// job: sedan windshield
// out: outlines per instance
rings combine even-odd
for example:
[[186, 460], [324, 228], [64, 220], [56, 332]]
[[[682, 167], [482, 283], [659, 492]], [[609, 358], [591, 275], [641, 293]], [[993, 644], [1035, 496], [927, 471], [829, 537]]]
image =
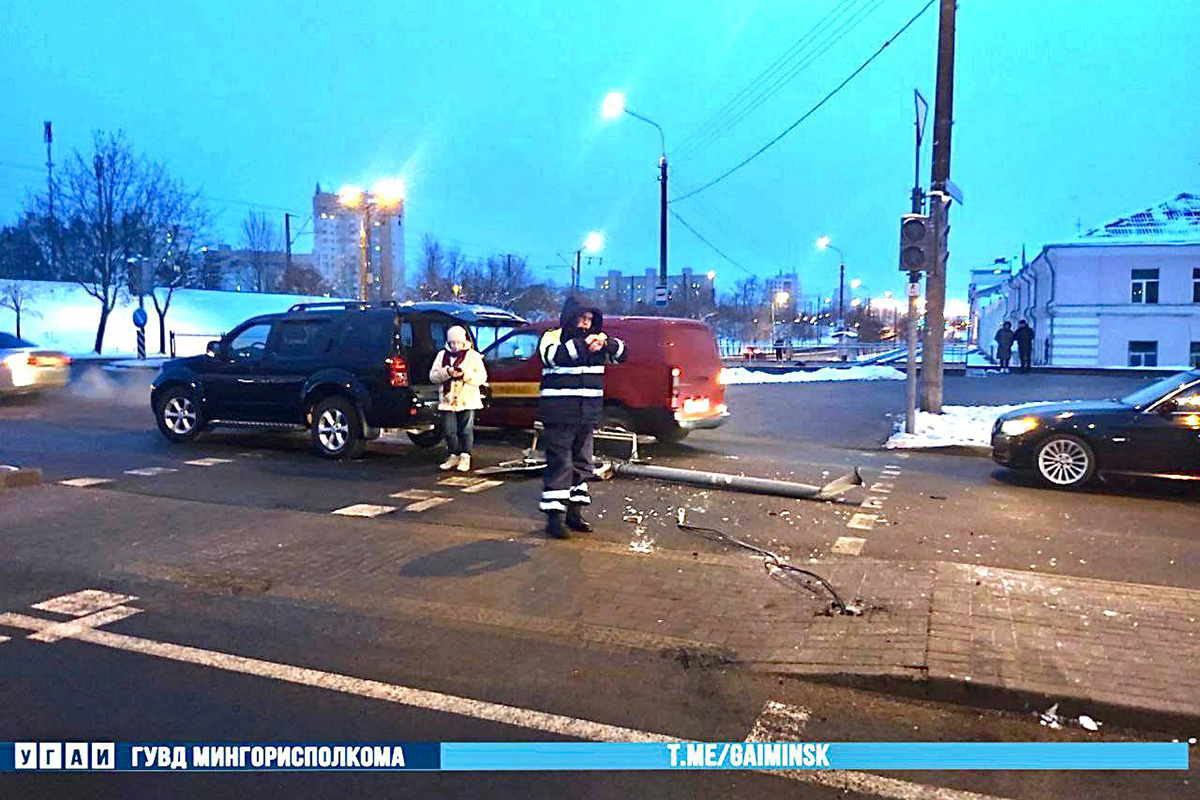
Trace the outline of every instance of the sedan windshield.
[[1165, 378], [1148, 385], [1122, 398], [1120, 402], [1137, 407], [1143, 407], [1172, 392], [1184, 385], [1193, 381], [1200, 380], [1200, 371], [1189, 371]]

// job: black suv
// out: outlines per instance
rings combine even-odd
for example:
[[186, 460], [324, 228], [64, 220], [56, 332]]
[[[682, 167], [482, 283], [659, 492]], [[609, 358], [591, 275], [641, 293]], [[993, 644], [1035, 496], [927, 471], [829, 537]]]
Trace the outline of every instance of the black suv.
[[207, 354], [165, 362], [153, 384], [151, 403], [160, 432], [171, 442], [187, 442], [211, 427], [224, 426], [271, 430], [311, 430], [313, 445], [322, 456], [336, 459], [353, 458], [384, 429], [403, 429], [416, 444], [429, 447], [441, 439], [436, 417], [437, 391], [427, 380], [434, 356], [444, 346], [447, 329], [456, 324], [466, 324], [479, 338], [479, 326], [517, 326], [524, 321], [502, 310], [449, 304], [374, 304], [338, 302], [295, 305], [285, 313], [256, 316], [207, 346]]

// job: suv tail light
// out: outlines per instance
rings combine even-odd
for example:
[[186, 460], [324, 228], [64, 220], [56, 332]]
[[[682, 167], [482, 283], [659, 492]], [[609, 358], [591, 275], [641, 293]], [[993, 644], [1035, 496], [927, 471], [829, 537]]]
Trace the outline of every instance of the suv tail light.
[[409, 381], [408, 366], [405, 360], [400, 355], [393, 355], [384, 360], [389, 370], [389, 378], [391, 387], [407, 387], [410, 385]]
[[670, 389], [671, 393], [670, 408], [677, 409], [680, 405], [680, 399], [679, 394], [681, 370], [677, 367], [671, 369], [671, 376]]

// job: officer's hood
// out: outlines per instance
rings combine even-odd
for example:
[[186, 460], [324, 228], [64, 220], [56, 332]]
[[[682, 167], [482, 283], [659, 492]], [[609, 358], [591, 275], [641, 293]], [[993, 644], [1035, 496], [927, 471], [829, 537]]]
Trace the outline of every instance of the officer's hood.
[[565, 302], [560, 317], [560, 327], [566, 332], [574, 331], [581, 316], [588, 311], [592, 313], [592, 324], [589, 333], [601, 333], [603, 322], [602, 312], [598, 308], [582, 306], [572, 295]]

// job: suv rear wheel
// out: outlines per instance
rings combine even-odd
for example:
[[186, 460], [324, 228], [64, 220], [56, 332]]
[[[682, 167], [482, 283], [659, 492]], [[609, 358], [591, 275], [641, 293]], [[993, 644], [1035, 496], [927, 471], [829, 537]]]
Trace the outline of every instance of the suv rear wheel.
[[201, 431], [203, 420], [196, 394], [190, 388], [183, 386], [176, 386], [165, 390], [160, 397], [155, 409], [156, 422], [163, 436], [169, 441], [177, 443], [189, 442], [195, 439]]
[[361, 417], [355, 405], [345, 397], [333, 396], [320, 401], [315, 406], [312, 415], [312, 439], [314, 447], [320, 455], [332, 459], [352, 459], [360, 455], [365, 447]]
[[441, 441], [443, 434], [440, 428], [436, 427], [429, 430], [416, 432], [412, 431], [407, 432], [408, 438], [416, 445], [424, 449], [430, 448], [436, 445]]

